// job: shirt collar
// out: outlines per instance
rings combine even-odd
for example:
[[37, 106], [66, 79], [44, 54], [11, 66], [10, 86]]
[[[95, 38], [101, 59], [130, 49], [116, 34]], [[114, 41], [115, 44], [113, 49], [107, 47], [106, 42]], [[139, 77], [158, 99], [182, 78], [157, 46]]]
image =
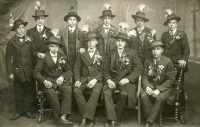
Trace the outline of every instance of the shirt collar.
[[38, 24], [37, 26], [37, 31], [38, 29], [38, 32], [40, 27], [41, 31], [44, 29], [44, 25], [39, 26]]
[[111, 26], [112, 25], [107, 25], [103, 24], [103, 28], [105, 28], [103, 29], [108, 28], [108, 30]]
[[69, 25], [69, 30], [72, 30], [72, 32], [76, 29], [75, 25], [74, 27], [70, 27]]
[[50, 51], [50, 55], [53, 56], [57, 56], [57, 52], [56, 54], [52, 54]]
[[93, 54], [96, 50], [96, 48], [91, 49], [89, 48], [88, 47], [88, 52], [90, 50], [94, 50]]
[[137, 26], [137, 30], [142, 30], [143, 31], [145, 27], [144, 25], [142, 28], [138, 28]]
[[176, 29], [175, 29], [171, 31], [169, 30], [170, 35], [172, 31], [173, 35], [175, 35], [176, 31], [178, 30]]
[[23, 37], [24, 35], [24, 34], [21, 36], [17, 34], [15, 35], [18, 37]]
[[119, 52], [123, 52], [124, 48], [123, 49], [119, 49], [117, 48], [118, 53]]

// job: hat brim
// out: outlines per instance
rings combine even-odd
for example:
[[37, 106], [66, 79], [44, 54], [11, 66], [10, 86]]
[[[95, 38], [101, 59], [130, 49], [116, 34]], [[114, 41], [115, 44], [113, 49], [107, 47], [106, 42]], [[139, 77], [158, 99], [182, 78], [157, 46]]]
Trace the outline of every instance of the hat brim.
[[93, 38], [96, 38], [97, 40], [101, 38], [97, 36], [95, 37], [93, 37], [87, 38], [83, 41], [86, 42]]
[[166, 45], [164, 44], [160, 44], [162, 45], [156, 45], [149, 48], [147, 49], [149, 50], [153, 49], [152, 48], [160, 46], [164, 48]]
[[102, 15], [104, 16], [100, 16], [99, 18], [104, 18], [102, 17], [108, 16], [113, 18], [117, 16], [113, 15]]
[[146, 19], [146, 18], [135, 15], [132, 15], [132, 17], [133, 19], [140, 18], [144, 19], [145, 22], [149, 22], [149, 19]]
[[46, 41], [45, 44], [47, 45], [52, 44], [59, 45], [60, 48], [64, 46], [63, 45], [55, 42], [50, 41]]
[[67, 22], [68, 22], [68, 18], [72, 16], [76, 17], [78, 22], [82, 21], [81, 20], [80, 16], [73, 14], [68, 14], [70, 15], [66, 15], [64, 18], [64, 21]]
[[44, 16], [44, 17], [48, 17], [50, 15], [39, 15], [35, 16], [31, 16], [35, 18], [37, 17]]
[[19, 24], [18, 25], [13, 27], [12, 29], [11, 27], [11, 31], [15, 31], [15, 28], [18, 27], [18, 26], [23, 24], [25, 26], [29, 23], [27, 22], [23, 22]]
[[113, 38], [118, 39], [118, 38], [122, 39], [126, 41], [126, 43], [128, 43], [128, 39], [126, 38], [114, 36], [112, 36]]
[[178, 23], [181, 19], [180, 17], [176, 16], [174, 17], [172, 17], [166, 20], [163, 24], [165, 26], [167, 26], [168, 22], [173, 19], [177, 20]]

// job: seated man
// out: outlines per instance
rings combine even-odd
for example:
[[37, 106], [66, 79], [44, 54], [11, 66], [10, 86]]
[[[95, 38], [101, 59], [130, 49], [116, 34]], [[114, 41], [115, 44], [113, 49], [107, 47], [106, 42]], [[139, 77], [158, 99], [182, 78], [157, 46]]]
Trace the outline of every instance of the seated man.
[[[79, 126], [86, 126], [87, 124], [92, 127], [93, 126], [94, 126], [93, 120], [95, 113], [99, 96], [101, 92], [103, 85], [103, 63], [105, 55], [104, 53], [96, 48], [96, 46], [98, 42], [99, 37], [93, 32], [89, 32], [88, 35], [87, 39], [85, 41], [88, 45], [88, 49], [83, 53], [78, 53], [75, 63], [74, 70], [74, 77], [75, 81], [74, 90], [74, 95], [80, 112], [82, 117], [82, 121]], [[92, 91], [92, 93], [87, 103], [85, 99], [84, 100], [83, 92], [87, 89], [93, 90]]]
[[[61, 48], [62, 46], [59, 42], [59, 38], [53, 36], [49, 38], [50, 39], [46, 42], [48, 49], [51, 51], [46, 52], [45, 55], [44, 59], [39, 59], [33, 73], [34, 77], [38, 82], [43, 84], [43, 90], [46, 95], [52, 109], [53, 114], [57, 123], [57, 124], [72, 124], [70, 115], [71, 113], [71, 105], [72, 91], [71, 86], [69, 80], [73, 75], [70, 67], [66, 59], [66, 57], [58, 52], [60, 46]], [[62, 96], [62, 100], [61, 105], [60, 105], [57, 94], [56, 95], [56, 90], [60, 91], [60, 92]], [[61, 118], [62, 116], [66, 116], [66, 118], [65, 123], [62, 121], [61, 123]], [[60, 119], [59, 120], [59, 115], [61, 115]]]
[[151, 43], [151, 47], [148, 49], [152, 51], [153, 58], [150, 58], [145, 61], [144, 68], [145, 69], [142, 78], [142, 86], [144, 90], [142, 94], [141, 93], [142, 106], [144, 111], [144, 115], [145, 115], [147, 119], [147, 123], [146, 125], [147, 127], [153, 125], [162, 108], [164, 103], [166, 102], [169, 104], [173, 105], [175, 98], [175, 92], [172, 85], [174, 80], [174, 76], [173, 65], [170, 59], [162, 55], [163, 49], [165, 45], [160, 41], [155, 41]]
[[[124, 33], [117, 33], [119, 34], [115, 37], [116, 39], [117, 48], [109, 53], [106, 61], [104, 67], [104, 78], [106, 82], [104, 86], [103, 90], [105, 101], [105, 105], [107, 117], [108, 122], [104, 125], [108, 127], [110, 123], [112, 127], [113, 126], [118, 126], [117, 122], [120, 118], [122, 112], [127, 100], [128, 100], [128, 105], [132, 107], [134, 107], [137, 101], [137, 94], [136, 96], [137, 91], [137, 87], [136, 83], [138, 79], [138, 77], [142, 74], [143, 70], [143, 66], [137, 53], [135, 50], [131, 49], [127, 46], [125, 45], [128, 45], [127, 35]], [[120, 94], [115, 108], [114, 103], [113, 105], [113, 100], [112, 96], [115, 90], [116, 87], [120, 90]]]

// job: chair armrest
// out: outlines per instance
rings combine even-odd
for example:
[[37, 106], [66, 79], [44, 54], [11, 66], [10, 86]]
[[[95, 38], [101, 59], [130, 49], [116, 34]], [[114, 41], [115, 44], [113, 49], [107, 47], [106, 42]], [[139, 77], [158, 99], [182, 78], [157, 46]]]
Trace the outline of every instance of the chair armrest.
[[137, 97], [139, 97], [141, 93], [141, 76], [142, 78], [141, 74], [138, 79], [138, 86]]

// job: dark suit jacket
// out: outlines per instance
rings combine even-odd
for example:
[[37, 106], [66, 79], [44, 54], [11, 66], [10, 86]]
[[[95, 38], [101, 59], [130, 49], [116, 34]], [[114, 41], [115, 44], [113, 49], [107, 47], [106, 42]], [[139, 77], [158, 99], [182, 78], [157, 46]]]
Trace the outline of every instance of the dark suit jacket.
[[177, 30], [175, 34], [175, 35], [179, 35], [181, 33], [183, 37], [183, 38], [179, 40], [175, 40], [172, 44], [168, 43], [172, 41], [171, 35], [170, 37], [169, 31], [166, 32], [162, 34], [161, 39], [163, 43], [163, 44], [167, 45], [165, 46], [164, 55], [167, 57], [171, 59], [173, 64], [174, 64], [175, 67], [179, 67], [178, 62], [179, 60], [183, 60], [187, 62], [188, 62], [189, 54], [190, 54], [190, 50], [187, 36], [185, 32]]
[[[68, 46], [69, 48], [68, 43], [68, 31], [69, 27], [68, 29], [69, 26], [67, 26], [67, 27], [61, 30], [60, 30], [59, 34], [61, 43], [63, 45], [62, 50], [67, 57], [68, 58], [69, 58], [68, 49], [69, 51]], [[78, 50], [82, 47], [83, 47], [84, 43], [83, 43], [85, 36], [83, 35], [85, 35], [76, 25], [75, 33], [76, 31], [76, 51], [78, 54]]]
[[[129, 79], [130, 83], [129, 81], [128, 85], [123, 85], [123, 86], [126, 90], [128, 94], [128, 102], [129, 106], [135, 106], [135, 105], [137, 98], [136, 94], [137, 92], [137, 83], [138, 77], [142, 74], [143, 70], [143, 66], [141, 62], [139, 56], [138, 58], [137, 52], [133, 49], [128, 48], [130, 47], [125, 47], [124, 51], [122, 52], [127, 56], [129, 60], [129, 64], [124, 67], [120, 72], [120, 74], [117, 70], [116, 71], [114, 67], [116, 63], [117, 57], [118, 54], [117, 49], [113, 50], [109, 53], [106, 61], [104, 65], [104, 78], [106, 82], [108, 80], [106, 79], [111, 79], [113, 81], [117, 84], [121, 79], [125, 78]], [[105, 88], [104, 90], [106, 90]]]
[[[103, 67], [105, 59], [105, 53], [101, 52], [103, 51], [97, 50], [96, 50], [93, 56], [93, 58], [91, 58], [86, 48], [86, 52], [82, 53], [83, 54], [79, 53], [78, 54], [75, 62], [74, 71], [73, 69], [74, 73], [74, 76], [75, 82], [79, 80], [82, 84], [87, 83], [91, 80], [93, 79], [97, 79], [98, 82], [102, 82], [103, 80]], [[100, 65], [97, 65], [97, 63], [93, 64], [94, 57], [97, 53], [97, 51], [99, 55], [102, 56], [102, 60], [100, 61]]]
[[[100, 39], [98, 41], [98, 45], [97, 46], [100, 51], [106, 52], [104, 46], [105, 48], [105, 40], [106, 36], [104, 30], [103, 25], [102, 25], [98, 27], [93, 31], [97, 34], [96, 35], [100, 37]], [[109, 46], [109, 50], [108, 53], [110, 50], [114, 50], [116, 48], [116, 44], [115, 40], [117, 40], [113, 37], [114, 36], [116, 36], [118, 32], [118, 30], [115, 26], [111, 25], [111, 28], [108, 30], [111, 30], [112, 29], [114, 33], [113, 35], [112, 37], [111, 35], [108, 40]]]
[[8, 75], [13, 74], [14, 74], [14, 78], [15, 80], [24, 81], [30, 81], [34, 78], [32, 78], [33, 66], [31, 56], [30, 45], [31, 47], [31, 42], [25, 40], [22, 42], [18, 39], [16, 35], [8, 41], [6, 51], [6, 57], [7, 73]]
[[[62, 54], [58, 53], [57, 56], [57, 60], [56, 65], [54, 62], [50, 54], [50, 52], [46, 52], [48, 53], [45, 53], [45, 58], [43, 59], [39, 59], [33, 73], [34, 78], [38, 81], [40, 82], [38, 83], [42, 83], [45, 81], [43, 80], [48, 80], [52, 82], [53, 82], [54, 86], [52, 87], [57, 88], [56, 83], [57, 78], [61, 76], [64, 77], [64, 78], [67, 82], [71, 76], [72, 77], [73, 75], [70, 67], [65, 56]], [[56, 72], [56, 68], [57, 69], [59, 65], [58, 60], [62, 57], [64, 58], [66, 63], [65, 62], [64, 66], [61, 66], [61, 70], [57, 70]]]
[[[151, 51], [147, 50], [151, 47], [151, 44], [147, 39], [146, 37], [143, 43], [143, 49], [142, 47], [143, 52], [143, 56], [144, 56], [141, 60], [144, 65], [144, 61], [148, 58], [151, 58], [152, 54]], [[137, 36], [135, 37], [131, 37], [130, 42], [130, 46], [138, 52], [139, 52], [139, 47], [141, 44], [138, 31], [137, 30], [137, 26], [136, 28], [132, 28], [136, 30], [137, 34]], [[151, 29], [150, 29], [146, 27], [145, 27], [143, 31], [146, 33], [150, 33], [151, 31]], [[156, 36], [154, 33], [153, 39], [156, 40]], [[140, 54], [139, 55], [140, 57]]]
[[38, 57], [38, 53], [47, 53], [45, 52], [49, 51], [45, 43], [44, 44], [44, 40], [41, 35], [45, 33], [43, 32], [45, 32], [47, 36], [47, 40], [46, 38], [47, 41], [49, 37], [53, 35], [50, 31], [51, 31], [51, 29], [46, 27], [45, 25], [44, 28], [40, 36], [40, 33], [38, 31], [36, 26], [28, 30], [27, 31], [27, 35], [33, 38], [32, 44], [31, 45], [31, 49], [33, 60], [34, 65], [36, 65]]
[[160, 76], [160, 80], [157, 82], [154, 81], [152, 77], [148, 75], [149, 71], [149, 66], [155, 66], [153, 58], [148, 59], [145, 61], [144, 68], [144, 72], [142, 76], [142, 86], [144, 90], [147, 86], [149, 86], [153, 88], [157, 89], [161, 91], [161, 93], [166, 94], [167, 98], [167, 102], [170, 104], [173, 104], [175, 98], [175, 94], [174, 89], [172, 84], [174, 83], [175, 78], [173, 69], [173, 65], [171, 61], [171, 60], [164, 56], [161, 56], [161, 58], [158, 64], [158, 66], [163, 65], [164, 67], [164, 68]]

